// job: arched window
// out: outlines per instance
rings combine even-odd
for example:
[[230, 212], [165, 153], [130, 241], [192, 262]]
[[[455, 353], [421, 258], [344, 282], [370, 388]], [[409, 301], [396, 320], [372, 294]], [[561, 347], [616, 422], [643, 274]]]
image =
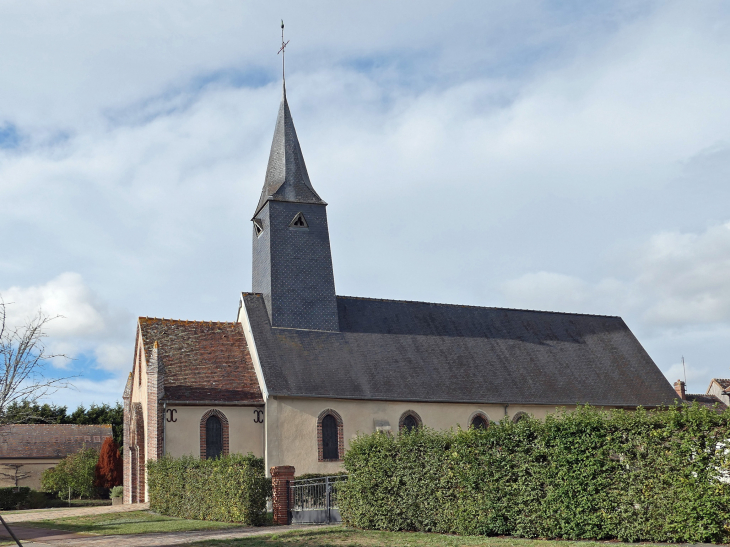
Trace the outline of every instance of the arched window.
[[323, 459], [328, 460], [335, 460], [339, 459], [338, 443], [338, 428], [336, 420], [330, 413], [322, 419]]
[[409, 432], [421, 426], [422, 425], [422, 421], [419, 415], [415, 411], [409, 410], [403, 413], [399, 421], [399, 430], [401, 431], [405, 430]]
[[483, 430], [488, 427], [488, 422], [485, 417], [480, 414], [476, 414], [471, 420], [470, 427]]
[[528, 414], [525, 412], [519, 411], [521, 412], [516, 413], [514, 417], [512, 419], [513, 423], [517, 423], [524, 419], [528, 418]]
[[223, 440], [221, 420], [217, 416], [213, 415], [206, 420], [206, 459], [214, 459], [220, 457], [223, 452]]
[[229, 454], [229, 425], [227, 417], [220, 411], [216, 409], [210, 409], [201, 417], [200, 424], [200, 459], [212, 459]]
[[344, 454], [344, 442], [343, 423], [342, 419], [338, 413], [331, 409], [326, 409], [320, 413], [317, 421], [318, 461], [322, 462], [331, 461], [341, 461]]

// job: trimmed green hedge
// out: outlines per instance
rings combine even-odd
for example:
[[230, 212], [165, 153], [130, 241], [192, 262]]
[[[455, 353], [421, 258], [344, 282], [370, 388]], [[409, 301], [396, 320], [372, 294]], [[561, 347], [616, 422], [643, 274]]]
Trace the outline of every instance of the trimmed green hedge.
[[266, 478], [263, 459], [250, 455], [235, 454], [215, 459], [202, 460], [189, 456], [179, 458], [165, 457], [156, 461], [148, 461], [148, 484], [151, 509], [162, 514], [190, 519], [239, 522], [249, 525], [265, 525], [267, 500], [271, 495], [271, 480]]
[[339, 492], [339, 508], [347, 525], [369, 529], [431, 531], [443, 533], [579, 539], [618, 539], [624, 541], [727, 542], [730, 538], [730, 487], [721, 470], [728, 468], [730, 411], [721, 414], [696, 405], [648, 412], [644, 410], [604, 412], [588, 407], [549, 416], [545, 421], [526, 419], [514, 424], [506, 420], [485, 430], [438, 432], [424, 429], [394, 437], [377, 433], [359, 437], [351, 443], [343, 462], [350, 476]]
[[29, 487], [4, 487], [0, 489], [0, 510], [10, 510], [17, 509], [19, 505], [23, 505], [27, 504], [31, 490]]

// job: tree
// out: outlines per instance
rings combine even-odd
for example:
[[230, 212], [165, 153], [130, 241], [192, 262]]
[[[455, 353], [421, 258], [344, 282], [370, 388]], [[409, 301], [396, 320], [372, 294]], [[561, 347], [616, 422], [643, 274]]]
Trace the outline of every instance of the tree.
[[0, 423], [7, 423], [6, 418], [7, 409], [14, 402], [28, 401], [32, 404], [63, 387], [69, 387], [69, 378], [49, 378], [44, 375], [44, 370], [49, 360], [56, 358], [67, 358], [63, 355], [48, 353], [43, 340], [47, 337], [46, 328], [51, 321], [62, 316], [51, 317], [39, 310], [34, 316], [18, 326], [11, 325], [8, 320], [6, 303], [0, 298]]
[[111, 437], [106, 437], [101, 448], [98, 461], [95, 468], [95, 486], [106, 488], [111, 488], [122, 484], [123, 478], [122, 459], [121, 459], [118, 446]]
[[94, 471], [99, 458], [99, 452], [91, 447], [69, 455], [64, 458], [54, 467], [46, 470], [42, 473], [41, 482], [42, 487], [45, 491], [56, 493], [59, 497], [64, 498], [69, 495], [81, 497], [92, 497], [94, 493]]

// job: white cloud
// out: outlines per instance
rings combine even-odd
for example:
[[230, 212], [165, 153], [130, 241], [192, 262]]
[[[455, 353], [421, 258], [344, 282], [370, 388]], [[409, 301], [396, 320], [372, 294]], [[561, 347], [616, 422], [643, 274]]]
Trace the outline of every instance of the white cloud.
[[27, 287], [14, 286], [0, 292], [6, 302], [9, 323], [17, 325], [23, 324], [41, 310], [47, 316], [62, 316], [49, 323], [47, 331], [51, 336], [63, 338], [94, 335], [107, 329], [105, 311], [98, 299], [86, 285], [78, 273], [66, 272], [42, 285]]
[[[666, 329], [682, 331], [728, 320], [726, 247], [727, 145], [730, 140], [730, 36], [727, 4], [709, 1], [700, 8], [680, 2], [619, 2], [566, 9], [548, 4], [450, 4], [425, 2], [303, 5], [293, 2], [255, 6], [224, 0], [213, 8], [200, 1], [182, 0], [173, 7], [157, 1], [102, 5], [88, 1], [57, 7], [26, 0], [0, 6], [0, 72], [7, 76], [0, 91], [0, 128], [14, 123], [22, 139], [19, 148], [0, 150], [0, 231], [10, 243], [0, 258], [0, 287], [12, 287], [30, 311], [41, 305], [69, 317], [54, 324], [56, 344], [114, 374], [130, 370], [135, 315], [230, 320], [235, 314], [238, 291], [250, 289], [250, 215], [260, 192], [279, 96], [277, 44], [280, 12], [288, 23], [289, 99], [313, 183], [327, 202], [338, 290], [343, 294], [494, 305], [500, 297], [513, 306], [626, 315], [664, 349], [672, 346]], [[645, 242], [638, 252], [624, 252], [607, 264], [608, 251], [636, 247], [636, 241]], [[708, 344], [684, 337], [697, 351]]]

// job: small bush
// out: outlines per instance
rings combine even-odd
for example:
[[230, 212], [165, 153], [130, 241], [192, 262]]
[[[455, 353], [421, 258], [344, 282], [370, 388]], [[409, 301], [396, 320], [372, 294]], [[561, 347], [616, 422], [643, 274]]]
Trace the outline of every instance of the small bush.
[[124, 489], [124, 487], [120, 485], [111, 488], [110, 493], [110, 498], [116, 498], [123, 497]]
[[730, 410], [722, 414], [698, 405], [652, 411], [645, 410], [604, 412], [586, 407], [540, 420], [526, 419], [515, 424], [506, 420], [485, 430], [439, 432], [421, 428], [411, 433], [394, 436], [375, 434], [361, 436], [352, 441], [343, 461], [350, 478], [340, 489], [338, 503], [345, 522], [360, 529], [405, 530], [472, 535], [510, 535], [528, 537], [694, 543], [730, 541], [730, 487], [727, 462], [730, 451]]
[[92, 447], [67, 456], [54, 467], [44, 471], [41, 478], [42, 488], [46, 491], [56, 493], [59, 497], [64, 499], [69, 496], [69, 490], [72, 497], [93, 497], [96, 492], [94, 485], [94, 472], [100, 454]]
[[36, 509], [45, 508], [49, 502], [47, 493], [31, 490], [28, 495], [27, 499], [23, 505], [30, 509]]
[[190, 519], [240, 522], [249, 525], [265, 525], [267, 499], [271, 494], [271, 480], [265, 477], [264, 460], [251, 454], [245, 455], [236, 454], [214, 459], [202, 460], [189, 456], [174, 458], [167, 456], [155, 461], [150, 459], [147, 465], [150, 508], [162, 514]]
[[8, 487], [4, 488], [0, 488], [0, 510], [11, 510], [27, 504], [28, 498], [31, 491], [30, 487]]

